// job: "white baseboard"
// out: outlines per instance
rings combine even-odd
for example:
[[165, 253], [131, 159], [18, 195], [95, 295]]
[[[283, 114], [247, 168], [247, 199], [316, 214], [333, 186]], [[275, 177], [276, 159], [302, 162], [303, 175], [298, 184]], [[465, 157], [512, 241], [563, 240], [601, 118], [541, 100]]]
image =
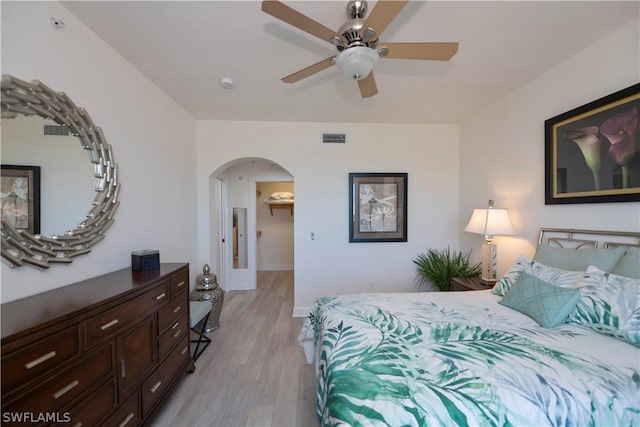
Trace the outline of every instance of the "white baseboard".
[[294, 307], [292, 317], [296, 318], [297, 317], [307, 317], [311, 310], [311, 306], [304, 306], [300, 307]]
[[234, 284], [230, 284], [226, 290], [238, 291], [243, 290], [253, 290], [257, 288], [254, 286], [252, 286], [248, 283], [238, 283]]
[[294, 270], [294, 266], [292, 265], [263, 265], [265, 266], [260, 266], [256, 269], [259, 271], [290, 271]]

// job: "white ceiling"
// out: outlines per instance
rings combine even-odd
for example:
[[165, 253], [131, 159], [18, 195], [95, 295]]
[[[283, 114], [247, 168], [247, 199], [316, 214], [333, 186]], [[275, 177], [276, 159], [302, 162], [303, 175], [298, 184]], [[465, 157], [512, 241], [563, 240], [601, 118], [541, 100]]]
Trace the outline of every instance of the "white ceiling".
[[[458, 123], [639, 15], [640, 2], [588, 1], [489, 2], [485, 1], [410, 1], [380, 37], [381, 41], [398, 42], [459, 41], [459, 51], [450, 62], [382, 59], [374, 69], [379, 95], [362, 100], [356, 83], [343, 76], [335, 66], [294, 84], [285, 84], [279, 79], [334, 54], [335, 47], [262, 12], [260, 1], [76, 1], [62, 4], [197, 119], [342, 122], [428, 123]], [[288, 5], [335, 31], [346, 21], [345, 1], [285, 1]], [[219, 77], [232, 77], [237, 84], [231, 91], [218, 86]], [[369, 11], [376, 3], [370, 1]]]

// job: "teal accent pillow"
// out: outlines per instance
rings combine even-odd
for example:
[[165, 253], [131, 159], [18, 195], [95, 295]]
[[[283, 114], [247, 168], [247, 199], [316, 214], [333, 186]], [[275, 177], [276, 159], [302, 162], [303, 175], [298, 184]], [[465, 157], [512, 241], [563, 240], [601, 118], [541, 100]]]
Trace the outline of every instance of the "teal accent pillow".
[[527, 315], [535, 320], [542, 326], [546, 328], [551, 328], [561, 324], [574, 309], [580, 297], [580, 290], [559, 287], [544, 281], [527, 273], [521, 272], [517, 281], [512, 287], [508, 293], [499, 303]]
[[618, 263], [612, 271], [613, 274], [617, 275], [631, 278], [636, 279], [640, 279], [640, 247], [626, 247], [626, 251]]
[[538, 245], [533, 259], [543, 264], [553, 267], [560, 268], [566, 270], [581, 271], [585, 271], [588, 266], [595, 266], [604, 271], [611, 272], [616, 266], [625, 253], [625, 247], [591, 249], [558, 248], [545, 245]]
[[581, 296], [573, 312], [569, 315], [568, 320], [601, 333], [626, 341], [640, 348], [640, 280], [616, 275], [603, 271], [591, 265], [575, 287], [581, 290]]
[[498, 295], [505, 296], [518, 279], [521, 272], [525, 272], [549, 283], [553, 283], [555, 286], [566, 287], [571, 287], [584, 275], [584, 270], [578, 271], [569, 271], [549, 266], [533, 260], [521, 255], [516, 262], [500, 279], [492, 289], [492, 293]]

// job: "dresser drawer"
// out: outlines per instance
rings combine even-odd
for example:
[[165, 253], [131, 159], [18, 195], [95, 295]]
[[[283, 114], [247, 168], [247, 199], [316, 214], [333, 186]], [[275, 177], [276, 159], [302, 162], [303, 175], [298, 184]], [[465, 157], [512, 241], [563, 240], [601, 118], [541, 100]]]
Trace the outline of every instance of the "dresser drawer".
[[140, 394], [138, 389], [134, 394], [127, 399], [118, 409], [115, 413], [110, 416], [102, 425], [102, 427], [130, 427], [137, 426], [140, 420], [139, 401]]
[[112, 374], [112, 347], [108, 345], [88, 355], [84, 359], [58, 374], [39, 384], [35, 384], [27, 393], [3, 406], [3, 412], [30, 412], [35, 413], [54, 412], [67, 405], [101, 380]]
[[116, 403], [116, 393], [114, 380], [112, 378], [96, 390], [92, 392], [84, 399], [68, 410], [62, 410], [70, 416], [70, 422], [53, 424], [57, 426], [74, 427], [90, 427], [98, 425], [115, 407]]
[[182, 316], [181, 318], [177, 319], [174, 323], [159, 339], [159, 360], [162, 361], [165, 357], [186, 334], [188, 336], [189, 329], [186, 316]]
[[165, 330], [173, 325], [175, 321], [183, 317], [186, 317], [188, 312], [188, 293], [184, 292], [178, 294], [178, 297], [171, 301], [167, 306], [158, 311], [158, 321], [159, 333], [162, 334]]
[[112, 337], [117, 333], [131, 326], [165, 303], [168, 299], [167, 283], [159, 286], [112, 309], [106, 311], [90, 318], [83, 322], [86, 348], [89, 348]]
[[188, 284], [188, 277], [189, 279], [188, 269], [174, 276], [170, 280], [170, 284], [171, 298], [175, 298], [176, 295], [183, 291], [187, 292], [189, 287]]
[[160, 399], [175, 378], [176, 374], [185, 366], [190, 354], [190, 345], [188, 336], [185, 336], [182, 341], [171, 353], [167, 358], [142, 385], [142, 408], [143, 416], [146, 416], [153, 407], [155, 402]]
[[61, 364], [70, 360], [80, 353], [78, 326], [74, 326], [35, 343], [8, 354], [2, 354], [2, 395], [16, 388], [25, 384], [34, 378], [54, 368], [59, 368]]

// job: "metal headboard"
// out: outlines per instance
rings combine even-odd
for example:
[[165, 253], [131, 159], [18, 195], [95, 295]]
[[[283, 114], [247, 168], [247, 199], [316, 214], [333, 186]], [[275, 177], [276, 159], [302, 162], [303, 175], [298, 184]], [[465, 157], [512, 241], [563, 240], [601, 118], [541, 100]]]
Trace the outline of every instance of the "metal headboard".
[[550, 246], [576, 248], [609, 248], [619, 246], [635, 246], [640, 247], [640, 232], [609, 231], [576, 229], [546, 228], [540, 228], [538, 244], [546, 244]]

